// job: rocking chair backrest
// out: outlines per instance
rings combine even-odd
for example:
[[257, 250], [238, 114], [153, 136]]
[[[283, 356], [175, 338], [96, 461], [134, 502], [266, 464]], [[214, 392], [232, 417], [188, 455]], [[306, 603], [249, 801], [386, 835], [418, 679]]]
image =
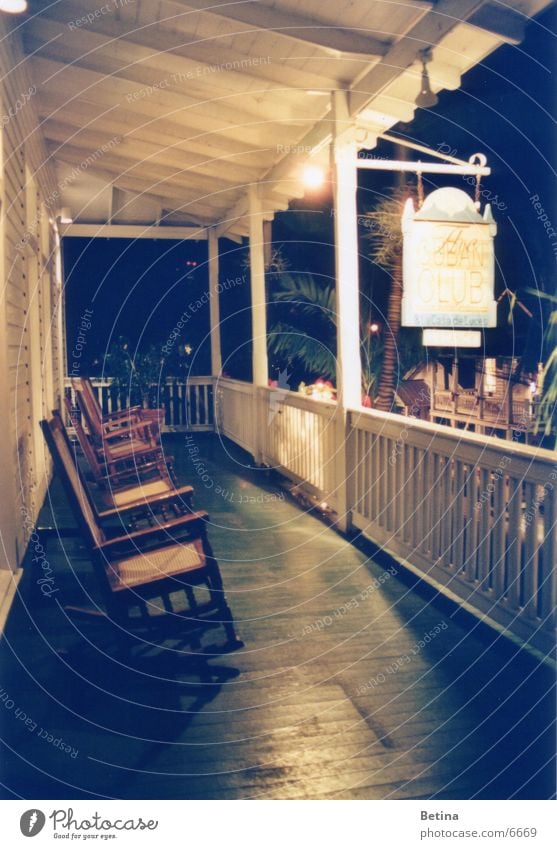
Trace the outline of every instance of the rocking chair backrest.
[[87, 396], [89, 405], [95, 410], [99, 421], [102, 422], [103, 413], [102, 412], [101, 406], [90, 379], [83, 377], [81, 380], [81, 390], [83, 394]]
[[98, 479], [103, 475], [103, 471], [97, 459], [95, 451], [83, 429], [80, 419], [72, 405], [70, 398], [66, 397], [65, 402], [72, 424], [75, 430], [81, 448], [95, 478]]
[[97, 409], [86, 390], [83, 379], [78, 378], [72, 378], [72, 386], [75, 392], [77, 403], [81, 412], [84, 417], [89, 431], [92, 438], [97, 441], [102, 439], [102, 421]]
[[81, 476], [76, 458], [72, 456], [69, 445], [64, 432], [61, 417], [55, 413], [50, 421], [42, 420], [40, 424], [55, 466], [60, 477], [76, 519], [89, 544], [96, 546], [105, 540], [105, 536], [98, 524], [93, 508], [90, 502], [90, 497]]

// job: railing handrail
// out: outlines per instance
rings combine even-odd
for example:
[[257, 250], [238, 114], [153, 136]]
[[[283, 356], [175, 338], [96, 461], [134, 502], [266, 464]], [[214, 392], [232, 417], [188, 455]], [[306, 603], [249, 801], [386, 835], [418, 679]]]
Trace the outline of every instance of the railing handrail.
[[280, 393], [280, 397], [279, 402], [286, 402], [295, 407], [312, 411], [322, 415], [326, 412], [332, 415], [340, 409], [335, 401], [327, 401], [302, 394], [298, 392], [283, 389], [279, 387], [260, 387], [259, 391], [265, 394]]
[[[203, 385], [212, 383], [215, 379], [211, 376], [193, 376], [186, 376], [188, 377], [178, 376], [168, 376], [164, 379], [165, 385], [170, 385], [176, 382], [188, 383], [194, 385]], [[101, 377], [89, 377], [89, 379], [93, 385], [104, 387], [111, 386], [115, 380], [114, 377], [106, 376]], [[65, 377], [65, 386], [71, 386], [71, 377]], [[157, 386], [156, 382], [150, 385]]]
[[219, 376], [219, 377], [214, 378], [216, 388], [230, 386], [231, 388], [238, 387], [242, 391], [253, 394], [255, 389], [253, 382], [245, 381], [228, 377]]
[[[394, 427], [400, 426], [407, 429], [410, 425], [414, 431], [425, 435], [445, 437], [451, 441], [488, 451], [492, 450], [501, 453], [510, 453], [527, 461], [536, 461], [557, 464], [557, 452], [540, 447], [527, 445], [511, 440], [501, 440], [468, 431], [458, 430], [449, 426], [408, 417], [394, 413], [387, 413], [378, 410], [361, 407], [362, 408], [351, 408], [348, 412], [351, 417], [359, 417], [357, 424], [365, 428], [365, 420], [379, 420]], [[518, 432], [520, 428], [513, 428]]]

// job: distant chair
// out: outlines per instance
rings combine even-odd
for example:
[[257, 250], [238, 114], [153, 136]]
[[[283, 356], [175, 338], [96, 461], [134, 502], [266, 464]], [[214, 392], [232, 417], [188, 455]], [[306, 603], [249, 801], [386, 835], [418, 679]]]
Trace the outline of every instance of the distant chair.
[[127, 457], [107, 459], [104, 451], [93, 446], [83, 428], [79, 414], [72, 406], [70, 398], [66, 397], [65, 402], [69, 417], [76, 434], [80, 446], [96, 483], [101, 487], [108, 487], [113, 489], [134, 484], [138, 484], [150, 478], [168, 480], [169, 484], [175, 484], [175, 478], [173, 470], [173, 456], [157, 451], [153, 455], [149, 449], [144, 456], [134, 454], [132, 464]]
[[[236, 635], [232, 614], [225, 597], [221, 575], [206, 534], [206, 522], [209, 516], [204, 512], [193, 512], [150, 527], [110, 538], [107, 531], [100, 526], [71, 455], [59, 417], [41, 421], [42, 430], [67, 496], [88, 548], [103, 598], [106, 613], [68, 605], [64, 609], [71, 613], [98, 618], [103, 617], [114, 624], [122, 636], [146, 630], [167, 636], [187, 627], [195, 631], [209, 624], [217, 623], [223, 626], [227, 639], [227, 650], [242, 646]], [[206, 588], [208, 599], [200, 603], [195, 595], [195, 590], [202, 586]], [[187, 601], [185, 609], [177, 600]]]
[[99, 428], [99, 434], [102, 428], [111, 431], [126, 428], [126, 423], [135, 424], [143, 422], [149, 426], [149, 437], [160, 443], [161, 429], [164, 419], [164, 409], [147, 409], [138, 405], [109, 413], [103, 413], [97, 395], [89, 378], [72, 378], [72, 385], [76, 394], [81, 393], [83, 402], [87, 407], [87, 413], [92, 419], [93, 426]]
[[[151, 432], [151, 424], [146, 422], [128, 423], [111, 431], [100, 426], [80, 390], [76, 390], [78, 409], [73, 408], [69, 397], [64, 400], [81, 446], [98, 482], [104, 477], [109, 477], [127, 470], [143, 470], [148, 464], [154, 464], [162, 469], [166, 461], [168, 473], [172, 478], [172, 460], [164, 457], [162, 445], [153, 438]], [[77, 414], [78, 410], [86, 421], [89, 432], [89, 438], [84, 432], [81, 420]]]
[[[168, 472], [166, 465], [162, 463], [146, 469], [142, 475], [140, 470], [118, 472], [107, 478], [103, 476], [98, 483], [93, 475], [93, 485], [97, 484], [96, 489], [96, 502], [80, 469], [74, 446], [71, 442], [59, 411], [53, 411], [52, 420], [63, 434], [73, 464], [76, 469], [83, 489], [88, 496], [98, 522], [118, 516], [126, 515], [126, 521], [133, 524], [146, 517], [151, 520], [160, 514], [164, 518], [186, 512], [192, 512], [193, 487], [187, 486], [177, 487]], [[87, 450], [86, 459], [89, 464], [96, 461], [93, 450], [81, 428], [80, 423], [76, 421], [76, 432]], [[100, 468], [96, 464], [96, 470], [100, 473]]]

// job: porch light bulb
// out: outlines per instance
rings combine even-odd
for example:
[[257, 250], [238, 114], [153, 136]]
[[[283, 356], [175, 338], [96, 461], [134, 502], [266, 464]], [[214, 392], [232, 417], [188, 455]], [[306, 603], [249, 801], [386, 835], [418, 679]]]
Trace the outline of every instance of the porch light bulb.
[[63, 207], [60, 211], [60, 224], [69, 224], [73, 223], [73, 220], [71, 210], [69, 207]]
[[18, 14], [26, 11], [28, 6], [27, 0], [0, 0], [0, 11], [7, 12], [13, 14]]
[[321, 167], [313, 165], [309, 165], [304, 168], [303, 175], [303, 182], [306, 187], [312, 189], [320, 188], [324, 184], [325, 178], [324, 172]]

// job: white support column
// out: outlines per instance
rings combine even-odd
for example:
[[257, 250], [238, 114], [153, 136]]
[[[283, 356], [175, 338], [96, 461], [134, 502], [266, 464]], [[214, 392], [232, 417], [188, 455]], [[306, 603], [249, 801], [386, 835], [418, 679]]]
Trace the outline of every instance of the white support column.
[[252, 357], [253, 367], [253, 383], [257, 386], [268, 386], [268, 380], [266, 306], [265, 271], [264, 260], [264, 223], [260, 189], [259, 185], [251, 185], [249, 193], [249, 231], [252, 316], [253, 353]]
[[352, 470], [350, 430], [347, 409], [361, 406], [361, 367], [359, 313], [359, 277], [357, 211], [356, 199], [357, 187], [357, 146], [354, 139], [354, 125], [349, 115], [346, 91], [334, 91], [333, 96], [333, 108], [334, 122], [331, 165], [333, 173], [337, 336], [337, 373], [336, 377], [338, 406], [337, 438], [343, 449], [337, 451], [337, 506], [339, 527], [346, 531], [350, 524], [351, 499], [350, 494], [350, 477]]
[[249, 192], [249, 229], [252, 337], [252, 379], [254, 386], [254, 394], [256, 409], [255, 420], [254, 461], [261, 464], [264, 458], [267, 421], [268, 414], [265, 395], [257, 390], [268, 386], [267, 327], [267, 322], [264, 251], [265, 234], [261, 195], [261, 188], [257, 185], [251, 185]]
[[353, 127], [348, 122], [346, 91], [335, 91], [333, 95], [334, 113], [333, 160], [332, 164], [334, 177], [334, 214], [337, 330], [337, 397], [342, 408], [359, 407], [361, 403], [361, 370], [359, 316], [359, 274], [356, 194], [357, 190], [357, 147], [353, 137]]
[[209, 277], [210, 336], [211, 342], [211, 372], [214, 378], [220, 375], [222, 365], [221, 349], [220, 326], [220, 311], [218, 285], [219, 281], [219, 250], [217, 233], [215, 228], [208, 229], [208, 255]]

